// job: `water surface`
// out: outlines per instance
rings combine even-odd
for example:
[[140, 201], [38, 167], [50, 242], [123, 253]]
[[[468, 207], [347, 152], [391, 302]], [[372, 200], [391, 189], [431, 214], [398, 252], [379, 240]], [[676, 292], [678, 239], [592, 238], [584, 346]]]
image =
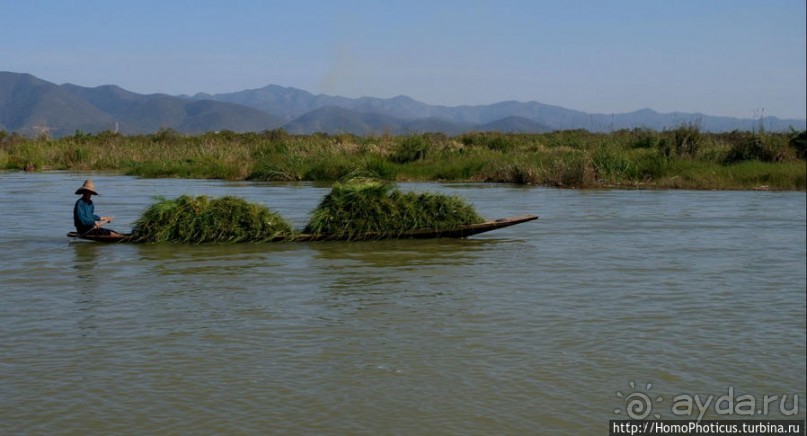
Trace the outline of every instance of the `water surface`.
[[653, 412], [671, 418], [671, 399], [678, 394], [725, 395], [729, 388], [761, 398], [768, 394], [799, 394], [798, 416], [805, 417], [805, 251], [805, 193], [657, 191], [582, 191], [471, 184], [403, 184], [404, 189], [460, 194], [489, 219], [534, 212], [542, 219], [463, 240], [392, 241], [218, 245], [108, 245], [68, 240], [75, 189], [91, 176], [102, 195], [95, 200], [97, 213], [117, 216], [111, 227], [125, 231], [157, 195], [235, 195], [268, 205], [300, 227], [328, 188], [309, 184], [274, 184], [166, 179], [154, 180], [99, 174], [0, 172], [0, 433], [156, 433], [563, 434], [606, 433], [608, 419], [625, 418], [626, 396], [635, 390], [651, 394]]

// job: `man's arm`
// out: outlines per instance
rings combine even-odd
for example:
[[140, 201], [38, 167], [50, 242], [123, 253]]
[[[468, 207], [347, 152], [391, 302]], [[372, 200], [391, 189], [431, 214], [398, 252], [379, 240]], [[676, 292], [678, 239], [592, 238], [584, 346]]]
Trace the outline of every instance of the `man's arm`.
[[78, 201], [76, 204], [76, 217], [80, 224], [84, 226], [95, 226], [96, 222], [97, 221], [101, 220], [101, 217], [94, 215], [91, 206], [83, 201]]

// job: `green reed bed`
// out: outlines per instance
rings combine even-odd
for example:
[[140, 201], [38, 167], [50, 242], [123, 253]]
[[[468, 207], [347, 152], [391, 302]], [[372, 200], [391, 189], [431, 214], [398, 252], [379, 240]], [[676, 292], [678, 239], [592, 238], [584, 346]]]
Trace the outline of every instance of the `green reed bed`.
[[192, 196], [184, 195], [174, 199], [158, 198], [156, 203], [150, 206], [134, 224], [133, 233], [133, 241], [157, 243], [164, 242], [195, 243], [226, 242], [262, 242], [276, 240], [292, 236], [294, 232], [291, 225], [278, 214], [261, 205], [248, 202], [240, 198], [229, 196], [212, 199], [206, 196]]
[[411, 230], [432, 229], [454, 229], [464, 225], [479, 223], [484, 221], [471, 206], [459, 197], [440, 194], [403, 192], [395, 188], [389, 183], [377, 180], [355, 179], [350, 181], [336, 184], [313, 212], [304, 233], [327, 234], [335, 238], [352, 240], [394, 237]]
[[271, 181], [334, 181], [360, 174], [393, 181], [464, 181], [501, 182], [571, 188], [597, 188], [626, 187], [708, 189], [754, 189], [757, 183], [779, 190], [806, 190], [803, 174], [807, 171], [807, 132], [738, 131], [722, 133], [702, 132], [697, 125], [688, 124], [671, 130], [658, 131], [639, 129], [599, 133], [575, 130], [535, 134], [516, 134], [492, 132], [474, 132], [453, 136], [434, 133], [370, 136], [313, 134], [292, 136], [281, 129], [257, 133], [213, 132], [197, 135], [185, 135], [166, 129], [147, 135], [123, 135], [111, 132], [81, 133], [56, 139], [41, 137], [32, 139], [0, 131], [0, 169], [25, 170], [117, 171], [129, 175], [144, 177], [168, 177]]

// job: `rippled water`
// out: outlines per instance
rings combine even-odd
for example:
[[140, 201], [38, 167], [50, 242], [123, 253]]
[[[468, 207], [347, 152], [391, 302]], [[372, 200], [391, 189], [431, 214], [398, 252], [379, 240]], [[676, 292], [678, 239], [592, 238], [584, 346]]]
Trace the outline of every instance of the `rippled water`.
[[[804, 193], [656, 191], [577, 191], [490, 185], [405, 184], [404, 189], [456, 193], [473, 202], [482, 215], [492, 218], [529, 213], [541, 214], [540, 220], [462, 240], [302, 243], [191, 246], [175, 245], [109, 245], [68, 241], [74, 192], [89, 175], [66, 173], [0, 173], [0, 433], [182, 433], [563, 434], [606, 433], [608, 419], [625, 418], [626, 396], [637, 390], [665, 400], [652, 404], [653, 412], [671, 418], [671, 399], [678, 394], [724, 395], [729, 391], [757, 396], [799, 394], [798, 416], [804, 419], [805, 373], [806, 222]], [[117, 216], [113, 228], [126, 231], [155, 195], [234, 195], [266, 204], [301, 227], [328, 187], [182, 180], [149, 180], [95, 173], [97, 213]]]

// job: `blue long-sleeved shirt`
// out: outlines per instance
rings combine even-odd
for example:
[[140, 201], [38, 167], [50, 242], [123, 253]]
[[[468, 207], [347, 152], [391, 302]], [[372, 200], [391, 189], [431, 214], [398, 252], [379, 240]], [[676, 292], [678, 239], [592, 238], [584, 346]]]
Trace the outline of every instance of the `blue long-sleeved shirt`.
[[100, 221], [100, 217], [94, 214], [94, 205], [92, 201], [93, 200], [85, 201], [83, 197], [77, 200], [74, 207], [74, 224], [77, 230], [82, 231], [90, 228], [94, 226], [96, 221]]

